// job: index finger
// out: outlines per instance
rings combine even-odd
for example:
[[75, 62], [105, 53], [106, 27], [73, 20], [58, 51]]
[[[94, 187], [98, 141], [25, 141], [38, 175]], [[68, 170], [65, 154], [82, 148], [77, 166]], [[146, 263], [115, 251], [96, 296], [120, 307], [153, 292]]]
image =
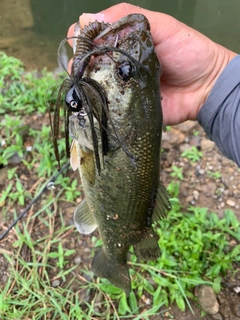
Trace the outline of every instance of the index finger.
[[[75, 24], [73, 24], [69, 27], [67, 35], [68, 38], [73, 36]], [[68, 39], [68, 42], [71, 47], [73, 46], [73, 39]]]

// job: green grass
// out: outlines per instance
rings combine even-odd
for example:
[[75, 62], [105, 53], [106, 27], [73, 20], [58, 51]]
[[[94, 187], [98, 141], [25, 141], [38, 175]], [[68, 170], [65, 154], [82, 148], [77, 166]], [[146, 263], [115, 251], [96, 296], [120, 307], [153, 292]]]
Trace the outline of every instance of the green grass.
[[[122, 319], [126, 316], [134, 316], [135, 320], [145, 308], [142, 298], [144, 294], [149, 300], [149, 309], [145, 312], [146, 320], [151, 315], [156, 314], [162, 306], [166, 309], [174, 300], [182, 311], [187, 307], [192, 308], [189, 299], [194, 299], [192, 289], [197, 285], [205, 283], [213, 286], [215, 292], [219, 292], [221, 288], [221, 276], [232, 268], [232, 261], [240, 261], [240, 244], [232, 250], [228, 250], [230, 236], [239, 240], [240, 225], [232, 211], [227, 210], [223, 219], [219, 219], [214, 213], [208, 214], [206, 208], [189, 208], [189, 212], [181, 212], [177, 198], [174, 200], [172, 210], [167, 218], [160, 221], [154, 228], [160, 237], [159, 244], [163, 255], [156, 261], [147, 263], [137, 261], [135, 256], [131, 254], [129, 263], [133, 290], [128, 298], [120, 289], [110, 284], [107, 280], [99, 279], [92, 282], [85, 279], [81, 274], [91, 275], [89, 270], [81, 270], [80, 274], [75, 272], [75, 265], [71, 268], [66, 267], [75, 250], [63, 249], [62, 242], [69, 232], [74, 233], [74, 227], [66, 227], [63, 217], [61, 225], [55, 230], [56, 213], [50, 211], [50, 205], [45, 205], [44, 211], [48, 216], [41, 218], [42, 210], [36, 213], [33, 217], [29, 217], [25, 223], [23, 232], [17, 231], [18, 239], [14, 244], [14, 251], [10, 253], [1, 252], [9, 262], [16, 261], [15, 265], [10, 267], [10, 278], [5, 288], [0, 294], [0, 298], [3, 302], [0, 306], [0, 313], [5, 315], [6, 319], [12, 319], [21, 318], [26, 315], [32, 319], [74, 319], [80, 316], [84, 319], [100, 318], [113, 319]], [[29, 231], [32, 220], [38, 216], [47, 229], [46, 236], [35, 241]], [[80, 304], [76, 302], [77, 297], [85, 292], [91, 294], [93, 300]], [[53, 268], [57, 269], [54, 278], [61, 281], [61, 287], [53, 288], [49, 274]], [[31, 257], [30, 261], [27, 261], [19, 254], [27, 248]], [[56, 202], [62, 195], [62, 189], [56, 197], [53, 193], [47, 203]], [[101, 245], [101, 241], [93, 236], [92, 242], [96, 248]], [[78, 281], [78, 288], [76, 292], [71, 290], [71, 283]]]
[[[66, 225], [61, 206], [63, 202], [69, 206], [74, 207], [81, 191], [76, 178], [72, 180], [64, 174], [60, 175], [55, 183], [55, 188], [47, 191], [22, 224], [18, 224], [13, 232], [15, 239], [12, 251], [6, 251], [0, 242], [0, 253], [9, 263], [9, 277], [4, 288], [0, 292], [0, 319], [116, 319], [148, 319], [169, 307], [171, 303], [176, 302], [180, 310], [191, 309], [191, 299], [195, 299], [192, 288], [203, 283], [210, 284], [217, 293], [221, 290], [221, 280], [226, 271], [233, 270], [233, 262], [240, 262], [240, 245], [231, 248], [231, 239], [240, 240], [240, 223], [231, 210], [226, 210], [223, 218], [219, 219], [215, 213], [208, 212], [207, 208], [193, 207], [183, 210], [178, 197], [179, 186], [183, 178], [182, 169], [174, 166], [171, 174], [174, 180], [169, 184], [168, 189], [172, 196], [172, 209], [167, 218], [156, 223], [154, 227], [159, 239], [159, 245], [163, 254], [158, 260], [147, 263], [137, 260], [131, 250], [129, 257], [129, 264], [133, 290], [129, 296], [103, 279], [95, 279], [85, 265], [71, 264], [76, 254], [75, 249], [70, 249], [65, 243], [70, 243], [71, 239], [80, 240], [82, 236], [78, 234], [74, 227]], [[0, 77], [0, 120], [0, 128], [2, 143], [0, 149], [0, 164], [7, 168], [7, 176], [10, 181], [0, 195], [0, 205], [6, 221], [10, 211], [17, 213], [13, 208], [23, 209], [39, 192], [57, 167], [50, 136], [50, 126], [44, 124], [40, 130], [26, 124], [29, 114], [38, 116], [47, 112], [46, 99], [46, 91], [52, 100], [53, 86], [57, 81], [48, 71], [43, 71], [40, 78], [38, 73], [25, 73], [20, 60], [0, 54], [0, 63], [2, 67]], [[193, 161], [198, 161], [202, 156], [196, 148], [181, 155]], [[90, 254], [91, 259], [102, 241], [93, 235], [91, 241]], [[22, 171], [33, 179], [34, 185], [29, 187], [21, 176]], [[14, 153], [20, 157], [20, 163], [14, 166], [9, 164]], [[59, 139], [60, 154], [64, 160], [64, 139]], [[25, 141], [31, 141], [32, 150], [26, 150]], [[36, 236], [34, 230], [44, 230], [43, 234]], [[61, 285], [53, 287], [53, 280], [58, 280]], [[215, 172], [213, 178], [220, 178]]]
[[216, 180], [220, 179], [222, 176], [220, 172], [218, 171], [213, 172], [211, 171], [207, 171], [207, 173], [208, 177], [212, 178]]
[[0, 114], [6, 114], [6, 112], [12, 112], [17, 110], [17, 113], [26, 114], [31, 114], [34, 112], [41, 114], [47, 112], [46, 93], [48, 90], [51, 97], [52, 87], [54, 87], [56, 83], [56, 79], [51, 73], [46, 71], [45, 69], [40, 72], [25, 72], [22, 64], [17, 58], [9, 57], [0, 51], [0, 61], [1, 65], [0, 84], [1, 91], [0, 98], [0, 106], [1, 104]]
[[181, 156], [186, 158], [190, 160], [191, 160], [192, 163], [199, 161], [202, 157], [203, 156], [202, 152], [198, 150], [195, 146], [192, 146], [191, 148], [184, 151], [181, 155]]

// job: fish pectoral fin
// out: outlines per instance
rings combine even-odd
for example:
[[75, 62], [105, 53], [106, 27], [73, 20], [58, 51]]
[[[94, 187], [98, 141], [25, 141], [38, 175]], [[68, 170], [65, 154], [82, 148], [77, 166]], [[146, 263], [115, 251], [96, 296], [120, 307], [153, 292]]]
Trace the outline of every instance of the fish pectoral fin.
[[154, 232], [151, 228], [149, 232], [145, 234], [145, 237], [138, 242], [138, 243], [133, 246], [135, 254], [139, 259], [144, 260], [154, 260], [158, 259], [160, 255], [160, 251], [158, 243]]
[[128, 267], [126, 261], [122, 263], [122, 264], [113, 260], [105, 253], [103, 249], [101, 249], [94, 258], [92, 264], [92, 270], [96, 276], [107, 279], [114, 285], [124, 290], [127, 295], [130, 293], [131, 289], [131, 283], [129, 275]]
[[70, 154], [70, 164], [73, 170], [76, 171], [78, 168], [80, 164], [79, 165], [79, 161], [77, 151], [76, 141], [74, 140], [73, 140], [71, 145]]
[[167, 212], [169, 212], [171, 208], [171, 205], [169, 199], [171, 198], [168, 192], [161, 182], [159, 180], [159, 185], [158, 187], [156, 196], [154, 210], [153, 208], [152, 222], [155, 222], [165, 217], [166, 217]]
[[80, 233], [85, 234], [89, 234], [93, 232], [97, 227], [96, 221], [95, 220], [91, 212], [86, 200], [83, 200], [78, 206], [75, 211], [74, 214], [74, 220], [76, 227]]

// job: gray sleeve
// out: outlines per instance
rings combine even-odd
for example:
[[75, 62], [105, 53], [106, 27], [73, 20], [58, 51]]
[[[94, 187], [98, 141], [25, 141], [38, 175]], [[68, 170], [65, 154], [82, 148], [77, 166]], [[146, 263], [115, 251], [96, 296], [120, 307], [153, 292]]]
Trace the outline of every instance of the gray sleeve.
[[240, 55], [239, 55], [232, 59], [220, 75], [215, 84], [206, 101], [201, 108], [198, 115], [198, 119], [199, 123], [203, 128], [209, 138], [214, 141], [224, 156], [234, 161], [240, 167]]

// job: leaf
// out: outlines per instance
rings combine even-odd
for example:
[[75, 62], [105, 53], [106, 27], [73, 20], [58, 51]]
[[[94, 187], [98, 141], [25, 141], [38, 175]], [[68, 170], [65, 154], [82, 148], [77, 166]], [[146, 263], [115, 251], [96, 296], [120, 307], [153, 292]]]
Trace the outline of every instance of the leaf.
[[154, 281], [161, 286], [166, 287], [171, 287], [172, 284], [170, 282], [167, 278], [160, 276], [152, 276], [153, 281]]
[[131, 310], [127, 302], [127, 298], [125, 293], [123, 293], [119, 301], [118, 309], [118, 313], [121, 315], [126, 315], [127, 311], [129, 313], [131, 313]]
[[24, 196], [22, 195], [20, 195], [19, 199], [19, 203], [20, 205], [24, 205], [25, 199], [24, 201]]
[[219, 218], [218, 217], [215, 213], [211, 213], [209, 219], [210, 217], [210, 219], [212, 226], [214, 226], [219, 222]]
[[217, 276], [219, 273], [221, 269], [221, 265], [219, 263], [215, 263], [217, 264], [213, 265], [207, 273], [208, 274], [212, 276]]
[[138, 305], [136, 297], [134, 292], [132, 290], [129, 295], [129, 305], [132, 311], [132, 312], [137, 313], [138, 307]]
[[50, 254], [49, 252], [47, 256], [50, 258], [58, 258], [59, 257], [59, 253], [57, 252], [50, 252]]
[[215, 293], [218, 294], [221, 290], [221, 282], [222, 278], [220, 276], [216, 278], [215, 277], [212, 287]]
[[176, 303], [179, 308], [181, 311], [185, 311], [185, 302], [182, 296], [183, 295], [178, 294], [176, 297]]
[[235, 246], [233, 250], [231, 251], [230, 255], [233, 259], [234, 258], [240, 255], [240, 244], [236, 246]]
[[234, 213], [231, 209], [226, 209], [225, 212], [225, 217], [227, 221], [228, 225], [228, 226], [232, 226], [235, 227], [240, 225], [240, 224], [236, 217]]
[[76, 250], [72, 249], [73, 250], [69, 250], [64, 253], [65, 258], [67, 256], [69, 256], [75, 253]]
[[161, 286], [158, 286], [156, 291], [154, 292], [153, 299], [153, 306], [161, 306], [163, 298], [163, 295], [161, 293], [161, 288], [162, 290]]
[[[113, 285], [112, 285], [109, 283], [100, 283], [99, 286], [103, 292], [113, 295], [117, 295], [122, 294], [123, 291], [117, 287]], [[103, 279], [102, 281], [104, 281]]]
[[143, 286], [146, 291], [151, 294], [153, 294], [154, 290], [154, 289], [150, 282], [146, 279], [144, 279], [143, 282]]

